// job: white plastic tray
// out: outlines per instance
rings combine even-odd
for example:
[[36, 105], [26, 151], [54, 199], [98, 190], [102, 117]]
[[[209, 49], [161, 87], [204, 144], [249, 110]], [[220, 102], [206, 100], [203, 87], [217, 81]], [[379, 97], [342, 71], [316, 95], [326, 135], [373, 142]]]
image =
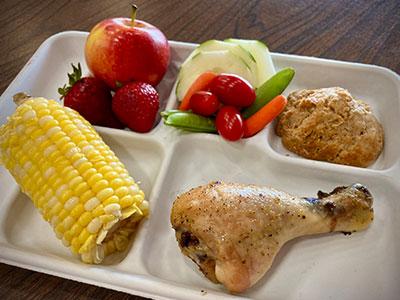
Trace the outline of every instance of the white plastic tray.
[[[230, 144], [217, 135], [181, 133], [160, 123], [149, 134], [137, 134], [132, 132], [98, 127], [98, 131], [125, 164], [133, 177], [141, 182], [151, 206], [151, 215], [143, 224], [124, 260], [114, 265], [87, 265], [82, 263], [65, 248], [36, 211], [28, 198], [22, 194], [7, 171], [0, 166], [0, 261], [9, 264], [130, 293], [155, 298], [182, 299], [226, 299], [234, 297], [248, 297], [258, 299], [398, 299], [400, 292], [400, 161], [400, 77], [390, 70], [375, 66], [273, 53], [273, 61], [278, 69], [288, 66], [295, 67], [296, 76], [287, 93], [295, 89], [340, 86], [349, 89], [352, 94], [370, 104], [385, 130], [385, 148], [378, 161], [368, 169], [364, 169], [308, 160], [289, 154], [282, 146], [271, 125], [253, 138]], [[240, 296], [228, 294], [220, 285], [211, 284], [198, 270], [195, 265], [181, 254], [169, 221], [170, 208], [177, 194], [195, 186], [207, 183], [212, 180], [219, 180], [266, 185], [302, 196], [313, 196], [319, 189], [329, 191], [336, 186], [360, 182], [366, 185], [374, 196], [375, 219], [368, 230], [348, 236], [341, 234], [330, 234], [296, 239], [286, 244], [278, 255], [271, 269], [258, 284]], [[12, 95], [19, 91], [25, 91], [32, 95], [58, 99], [57, 88], [65, 83], [70, 64], [80, 62], [87, 73], [83, 54], [86, 32], [65, 32], [53, 36], [44, 42], [0, 98], [0, 125], [13, 112]], [[165, 108], [175, 107], [176, 101], [172, 89], [178, 66], [191, 51], [195, 45], [171, 41], [172, 64], [159, 89]]]

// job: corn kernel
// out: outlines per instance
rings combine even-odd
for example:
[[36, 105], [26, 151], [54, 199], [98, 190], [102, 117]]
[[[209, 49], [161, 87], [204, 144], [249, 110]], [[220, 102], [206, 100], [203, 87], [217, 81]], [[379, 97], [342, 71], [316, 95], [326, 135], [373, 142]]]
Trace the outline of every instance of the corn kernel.
[[143, 201], [144, 199], [142, 194], [138, 194], [134, 195], [134, 201], [135, 203], [139, 203]]
[[93, 218], [91, 213], [89, 212], [85, 212], [79, 217], [78, 221], [79, 225], [82, 225], [80, 226], [85, 227], [91, 222], [92, 218]]
[[74, 190], [78, 185], [84, 182], [83, 178], [80, 176], [76, 176], [70, 180], [69, 183], [70, 188]]
[[68, 172], [68, 174], [64, 177], [66, 182], [69, 182], [76, 177], [79, 176], [79, 172], [76, 170], [70, 170], [72, 171]]
[[74, 217], [74, 218], [78, 218], [81, 214], [83, 214], [85, 210], [84, 211], [84, 206], [80, 203], [74, 207], [71, 212], [70, 215]]
[[[139, 212], [139, 209], [134, 205], [131, 206], [123, 209], [122, 212], [121, 218], [124, 219], [128, 218], [129, 217], [135, 213]], [[142, 215], [141, 213], [140, 215]]]
[[[103, 191], [104, 190], [108, 190], [108, 181], [104, 179], [98, 181], [92, 186], [92, 190], [96, 193], [99, 193]], [[104, 192], [107, 193], [107, 192], [108, 191]]]
[[60, 203], [64, 203], [63, 204], [71, 198], [72, 198], [73, 194], [71, 190], [69, 188], [60, 194], [62, 195], [58, 197], [60, 198], [59, 199]]
[[76, 207], [79, 202], [79, 198], [75, 196], [70, 198], [64, 203], [64, 208], [65, 210], [70, 211]]
[[96, 217], [86, 226], [88, 232], [93, 234], [98, 232], [98, 231], [103, 224], [99, 218], [100, 217]]
[[107, 214], [111, 214], [116, 215], [118, 211], [119, 213], [121, 209], [121, 206], [117, 203], [112, 203], [107, 205], [104, 208], [105, 213]]
[[131, 206], [134, 202], [134, 199], [132, 195], [127, 195], [123, 197], [122, 197], [120, 201], [120, 204], [123, 208]]
[[[103, 188], [103, 189], [99, 191], [96, 195], [97, 198], [102, 202], [110, 197], [114, 194], [114, 190], [111, 188]], [[96, 190], [95, 188], [96, 186], [92, 188], [95, 190]]]
[[71, 233], [73, 237], [79, 236], [79, 235], [83, 229], [83, 227], [78, 223], [74, 223], [76, 224], [73, 224], [69, 231], [71, 232], [69, 233]]
[[[104, 176], [104, 177], [107, 181], [108, 180], [113, 188], [116, 188], [114, 187], [113, 187], [113, 183], [112, 183], [113, 181], [118, 179], [119, 175], [117, 172], [113, 171], [111, 171], [107, 172]], [[121, 179], [122, 185], [123, 183]]]
[[120, 199], [115, 195], [112, 196], [108, 198], [104, 201], [103, 200], [103, 205], [106, 205], [114, 203], [119, 203], [120, 201]]
[[99, 217], [100, 220], [102, 224], [107, 224], [115, 220], [117, 218], [113, 215], [103, 215]]
[[102, 204], [99, 205], [99, 206], [95, 208], [92, 212], [92, 215], [96, 217], [99, 216], [104, 215], [105, 213], [104, 208]]
[[75, 223], [75, 219], [72, 217], [71, 216], [67, 216], [63, 221], [62, 223], [64, 228], [66, 229], [64, 230], [69, 230], [74, 224]]
[[69, 230], [65, 232], [63, 236], [63, 240], [64, 239], [70, 243], [72, 240], [72, 239], [74, 236], [71, 232], [70, 230]]
[[98, 174], [96, 170], [96, 173], [92, 175], [89, 179], [87, 179], [88, 184], [93, 187], [96, 183], [103, 179], [103, 175], [99, 173]]
[[92, 211], [100, 204], [101, 204], [100, 200], [98, 198], [94, 197], [85, 202], [84, 207], [86, 211]]
[[84, 228], [79, 235], [79, 238], [78, 236], [80, 243], [82, 243], [83, 244], [88, 238], [90, 235], [86, 228]]
[[83, 203], [85, 203], [90, 199], [94, 197], [95, 197], [94, 193], [89, 189], [83, 193], [80, 197], [80, 201]]
[[[110, 185], [113, 189], [117, 189], [125, 185], [124, 181], [123, 180], [119, 178], [117, 178], [113, 179], [110, 183]], [[114, 173], [116, 173], [115, 171]]]
[[59, 234], [63, 235], [65, 231], [65, 229], [62, 223], [58, 224], [55, 228], [55, 232], [58, 234]]
[[[88, 170], [92, 169], [92, 163], [86, 160], [86, 161], [80, 164], [77, 168], [78, 172], [85, 178], [86, 177], [82, 175], [85, 174]], [[96, 172], [95, 169], [94, 171]]]
[[78, 237], [74, 237], [71, 242], [71, 250], [74, 254], [78, 254], [79, 250], [79, 249], [81, 246], [81, 244]]
[[64, 209], [62, 209], [58, 214], [60, 220], [64, 220], [69, 214], [69, 211], [68, 211]]
[[[83, 173], [81, 173], [83, 178], [84, 177], [87, 181], [88, 180], [93, 176], [96, 174], [97, 174], [97, 170], [94, 168], [92, 167], [90, 168]], [[88, 184], [92, 186], [94, 184], [90, 184], [89, 180], [88, 183]], [[102, 179], [102, 175], [100, 173], [101, 177], [99, 180]]]
[[95, 239], [94, 235], [89, 235], [85, 241], [84, 240], [83, 244], [79, 250], [79, 253], [82, 254], [89, 251], [91, 247], [95, 240]]
[[89, 185], [85, 182], [81, 182], [81, 183], [77, 185], [74, 189], [75, 194], [80, 195], [81, 195], [85, 192], [89, 190]]
[[122, 186], [118, 188], [114, 188], [113, 186], [111, 187], [115, 189], [115, 195], [119, 197], [119, 198], [123, 198], [125, 196], [129, 194], [129, 190], [126, 186]]

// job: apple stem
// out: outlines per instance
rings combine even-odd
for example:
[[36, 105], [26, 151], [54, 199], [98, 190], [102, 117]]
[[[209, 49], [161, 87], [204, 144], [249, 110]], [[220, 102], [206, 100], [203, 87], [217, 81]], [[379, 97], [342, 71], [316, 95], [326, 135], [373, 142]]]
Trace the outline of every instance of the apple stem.
[[132, 8], [131, 19], [131, 24], [133, 28], [135, 25], [135, 21], [137, 9], [137, 6], [133, 3], [131, 4]]

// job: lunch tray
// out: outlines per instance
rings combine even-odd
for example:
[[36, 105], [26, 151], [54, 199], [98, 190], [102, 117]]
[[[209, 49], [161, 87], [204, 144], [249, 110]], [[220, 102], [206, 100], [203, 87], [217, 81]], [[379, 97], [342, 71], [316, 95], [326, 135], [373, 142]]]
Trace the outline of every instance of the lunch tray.
[[[368, 168], [360, 168], [303, 159], [284, 149], [271, 124], [254, 137], [236, 142], [228, 142], [218, 135], [201, 133], [187, 133], [165, 126], [161, 120], [150, 133], [140, 134], [125, 130], [96, 127], [106, 142], [123, 162], [132, 176], [139, 181], [150, 203], [150, 216], [142, 224], [130, 248], [118, 262], [109, 262], [104, 265], [88, 265], [81, 262], [56, 237], [50, 226], [44, 221], [28, 198], [22, 194], [9, 173], [0, 165], [0, 262], [142, 296], [160, 299], [229, 299], [241, 297], [259, 299], [398, 299], [400, 292], [400, 133], [400, 80], [397, 74], [382, 67], [315, 58], [273, 53], [272, 58], [277, 70], [291, 66], [297, 71], [294, 79], [285, 94], [297, 89], [339, 86], [346, 88], [357, 98], [368, 102], [385, 129], [385, 148], [378, 160]], [[190, 260], [181, 254], [170, 221], [170, 209], [176, 196], [190, 188], [207, 183], [214, 180], [265, 185], [301, 196], [315, 196], [318, 190], [331, 191], [334, 187], [359, 182], [367, 186], [374, 198], [375, 219], [367, 230], [347, 236], [337, 233], [299, 238], [284, 245], [267, 274], [252, 288], [240, 295], [229, 294], [223, 287], [207, 280]], [[87, 33], [70, 31], [56, 34], [44, 42], [0, 98], [0, 125], [15, 110], [12, 95], [23, 90], [31, 95], [58, 99], [57, 89], [66, 82], [71, 63], [82, 63], [84, 74], [88, 73], [83, 50]], [[177, 107], [174, 85], [179, 66], [196, 45], [171, 41], [171, 65], [159, 88], [163, 110]]]

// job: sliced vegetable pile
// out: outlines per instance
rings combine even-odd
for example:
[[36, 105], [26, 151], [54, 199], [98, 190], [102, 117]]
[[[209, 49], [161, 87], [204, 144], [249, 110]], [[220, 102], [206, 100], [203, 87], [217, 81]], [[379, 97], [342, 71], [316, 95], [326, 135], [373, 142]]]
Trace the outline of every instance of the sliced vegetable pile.
[[223, 41], [211, 40], [200, 44], [189, 56], [182, 65], [177, 79], [176, 96], [181, 102], [178, 110], [171, 110], [160, 113], [166, 125], [193, 132], [206, 132], [210, 133], [217, 132], [227, 140], [235, 141], [245, 137], [251, 137], [261, 130], [283, 111], [287, 102], [286, 98], [281, 94], [290, 83], [295, 73], [292, 68], [287, 68], [276, 73], [267, 47], [259, 41], [232, 39]]
[[257, 88], [275, 73], [275, 69], [268, 49], [266, 45], [259, 41], [255, 40], [228, 39], [224, 41], [210, 40], [202, 43], [193, 51], [181, 66], [177, 80], [176, 95], [178, 99], [182, 100], [185, 96], [189, 88], [198, 77], [205, 72], [210, 71], [218, 74], [223, 73], [233, 73], [247, 80], [253, 87]]

